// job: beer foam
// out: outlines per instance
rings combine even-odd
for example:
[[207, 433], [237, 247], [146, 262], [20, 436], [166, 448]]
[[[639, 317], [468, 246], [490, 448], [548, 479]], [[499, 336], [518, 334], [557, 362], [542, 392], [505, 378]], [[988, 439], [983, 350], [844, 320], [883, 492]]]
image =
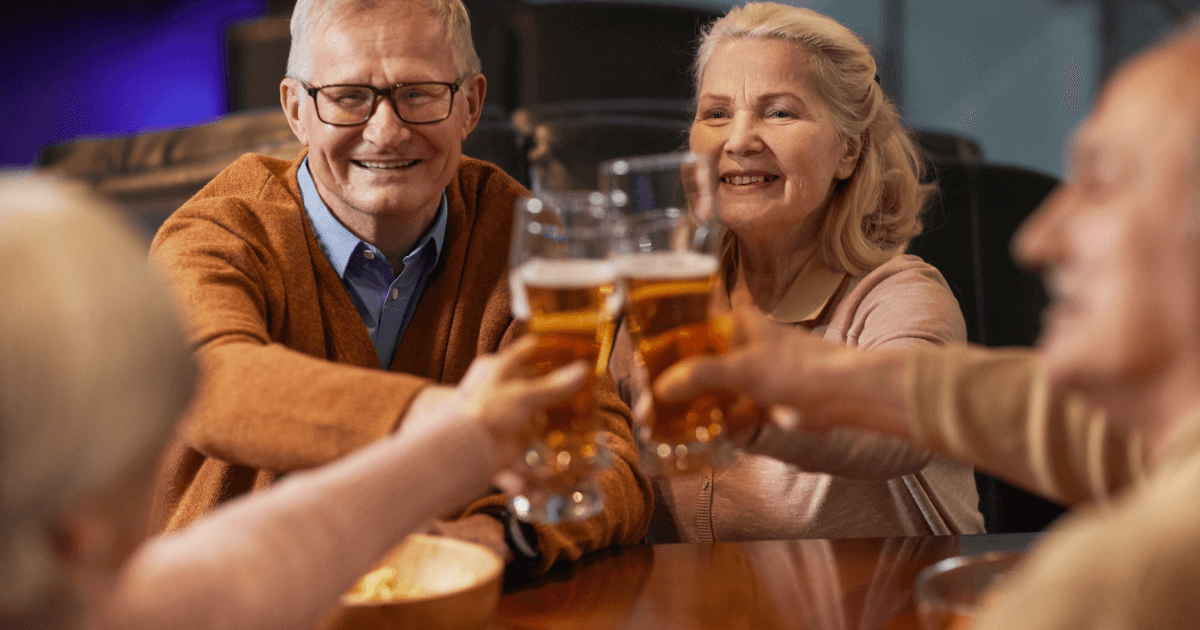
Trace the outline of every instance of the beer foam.
[[716, 275], [720, 261], [714, 256], [690, 251], [676, 251], [618, 256], [616, 266], [624, 277], [640, 279], [682, 279]]
[[[607, 284], [612, 285], [616, 282], [617, 270], [612, 261], [603, 260], [570, 259], [558, 260], [534, 259], [523, 264], [509, 273], [509, 281], [514, 318], [528, 321], [532, 316], [526, 286], [563, 289], [588, 288]], [[614, 290], [606, 307], [610, 312], [618, 312], [624, 294]]]
[[616, 268], [610, 260], [582, 260], [578, 259], [562, 260], [554, 260], [536, 259], [521, 265], [513, 274], [519, 282], [532, 286], [551, 288], [586, 288], [615, 282]]

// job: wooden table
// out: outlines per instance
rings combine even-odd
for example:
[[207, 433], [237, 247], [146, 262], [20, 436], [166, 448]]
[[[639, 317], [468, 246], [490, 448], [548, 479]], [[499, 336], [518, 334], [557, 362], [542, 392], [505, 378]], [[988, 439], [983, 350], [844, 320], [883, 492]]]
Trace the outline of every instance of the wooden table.
[[648, 545], [603, 551], [524, 585], [507, 585], [499, 605], [498, 627], [504, 630], [593, 630], [621, 628], [635, 630], [724, 630], [819, 629], [826, 630], [920, 629], [912, 594], [917, 572], [938, 560], [963, 553], [979, 553], [990, 550], [1022, 550], [1032, 539], [1031, 535], [955, 536], [879, 539], [814, 540]]

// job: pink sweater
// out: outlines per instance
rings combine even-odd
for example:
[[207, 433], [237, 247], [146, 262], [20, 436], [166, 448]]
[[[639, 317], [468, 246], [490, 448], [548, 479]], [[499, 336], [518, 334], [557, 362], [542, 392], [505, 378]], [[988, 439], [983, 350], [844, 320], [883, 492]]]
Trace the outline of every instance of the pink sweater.
[[[982, 533], [984, 529], [971, 467], [936, 458], [899, 440], [847, 429], [837, 429], [823, 434], [790, 434], [765, 427], [746, 455], [730, 467], [708, 474], [655, 480], [656, 508], [648, 536], [653, 542], [897, 536]], [[810, 303], [823, 304], [815, 318], [797, 322], [828, 340], [862, 348], [875, 348], [958, 343], [965, 341], [965, 326], [958, 304], [939, 272], [915, 256], [898, 256], [860, 279], [844, 274], [840, 279], [825, 270], [814, 284], [827, 284], [832, 293]], [[628, 382], [628, 368], [620, 365], [632, 359], [627, 337], [614, 353], [613, 370], [620, 383]]]

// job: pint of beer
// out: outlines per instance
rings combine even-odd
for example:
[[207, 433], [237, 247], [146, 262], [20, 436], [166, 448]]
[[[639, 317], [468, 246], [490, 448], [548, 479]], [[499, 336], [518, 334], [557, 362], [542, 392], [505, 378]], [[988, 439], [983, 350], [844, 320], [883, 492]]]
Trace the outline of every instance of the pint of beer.
[[610, 161], [601, 165], [601, 186], [620, 219], [617, 262], [626, 294], [626, 327], [634, 347], [643, 397], [650, 397], [650, 404], [637, 403], [642, 469], [652, 475], [694, 471], [732, 461], [737, 451], [725, 441], [726, 421], [738, 397], [734, 392], [714, 391], [680, 404], [666, 404], [653, 397], [651, 385], [667, 368], [684, 359], [701, 354], [726, 353], [731, 341], [731, 319], [713, 317], [714, 292], [718, 290], [719, 260], [719, 228], [714, 196], [715, 179], [707, 162], [700, 156], [678, 153]]
[[[711, 297], [717, 285], [718, 261], [713, 257], [693, 252], [666, 252], [638, 257], [636, 261], [627, 259], [625, 279], [628, 293], [628, 329], [639, 359], [646, 371], [647, 381], [653, 383], [667, 368], [687, 358], [702, 354], [719, 354], [729, 350], [729, 318], [713, 319], [710, 315]], [[652, 397], [652, 408], [646, 422], [656, 449], [660, 451], [693, 442], [707, 443], [723, 433], [726, 408], [735, 400], [732, 394], [717, 391], [688, 402], [668, 404]]]
[[527, 473], [525, 493], [513, 499], [513, 509], [524, 519], [551, 523], [587, 519], [603, 507], [603, 495], [594, 480], [595, 473], [608, 465], [609, 455], [603, 443], [602, 424], [594, 405], [595, 378], [605, 373], [615, 331], [615, 319], [622, 302], [616, 268], [610, 256], [611, 229], [608, 212], [599, 193], [546, 193], [517, 202], [509, 270], [513, 313], [521, 332], [535, 336], [538, 345], [526, 366], [529, 376], [540, 376], [582, 359], [594, 367], [585, 385], [572, 398], [544, 410], [536, 437], [526, 455]]
[[594, 467], [599, 454], [596, 432], [603, 428], [594, 412], [593, 397], [595, 377], [606, 370], [615, 330], [613, 311], [616, 275], [614, 266], [608, 261], [569, 259], [556, 260], [534, 259], [512, 271], [510, 280], [515, 301], [528, 308], [516, 309], [524, 332], [535, 335], [537, 346], [528, 365], [531, 376], [540, 376], [581, 359], [594, 367], [585, 384], [573, 398], [545, 410], [544, 426], [540, 432], [546, 467], [565, 481], [581, 481]]

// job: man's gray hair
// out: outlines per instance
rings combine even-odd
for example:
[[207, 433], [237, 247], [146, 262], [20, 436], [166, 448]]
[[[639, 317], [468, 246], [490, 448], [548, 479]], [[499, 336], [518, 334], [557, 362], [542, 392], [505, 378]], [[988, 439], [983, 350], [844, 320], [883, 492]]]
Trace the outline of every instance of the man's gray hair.
[[339, 12], [357, 13], [380, 7], [390, 2], [401, 1], [424, 1], [425, 5], [444, 22], [453, 42], [455, 63], [459, 79], [481, 72], [481, 64], [472, 41], [470, 19], [462, 0], [297, 0], [290, 24], [291, 44], [287, 66], [287, 76], [298, 80], [307, 81], [311, 79], [312, 65], [309, 38], [319, 25], [327, 22]]

